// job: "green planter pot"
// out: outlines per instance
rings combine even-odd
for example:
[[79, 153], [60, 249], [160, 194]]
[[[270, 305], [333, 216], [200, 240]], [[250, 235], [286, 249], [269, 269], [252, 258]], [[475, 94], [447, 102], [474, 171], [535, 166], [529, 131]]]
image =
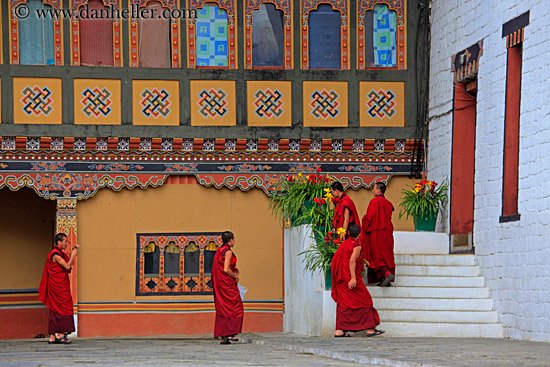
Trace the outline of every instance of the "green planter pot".
[[330, 267], [326, 269], [325, 270], [325, 290], [331, 290], [332, 284], [332, 280], [331, 269]]
[[303, 215], [305, 211], [309, 211], [315, 205], [314, 201], [306, 200], [303, 205], [306, 209], [301, 209], [296, 216], [297, 217], [290, 217], [291, 227], [296, 227], [304, 224], [308, 224], [310, 222], [304, 218], [301, 218]]
[[416, 217], [413, 219], [414, 223], [415, 231], [420, 232], [434, 232], [435, 230], [437, 218], [437, 212], [434, 216], [434, 214], [429, 214], [424, 218], [420, 218]]

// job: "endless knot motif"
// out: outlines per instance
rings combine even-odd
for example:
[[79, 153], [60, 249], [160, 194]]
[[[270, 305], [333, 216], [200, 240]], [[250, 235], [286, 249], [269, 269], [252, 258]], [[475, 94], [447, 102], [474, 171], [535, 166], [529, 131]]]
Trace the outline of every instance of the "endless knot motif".
[[339, 95], [333, 90], [329, 92], [324, 89], [321, 91], [315, 90], [311, 96], [312, 99], [309, 105], [313, 108], [311, 112], [315, 118], [319, 119], [320, 117], [326, 120], [329, 117], [335, 118], [340, 112], [338, 109], [340, 102], [338, 102]]
[[82, 92], [83, 98], [81, 102], [83, 106], [82, 111], [87, 117], [91, 117], [92, 115], [96, 117], [107, 116], [111, 113], [112, 109], [109, 107], [112, 103], [111, 98], [112, 93], [106, 88], [101, 89], [97, 87], [93, 88], [94, 89], [87, 88]]
[[387, 92], [381, 89], [377, 92], [373, 89], [367, 94], [368, 99], [366, 103], [368, 109], [367, 111], [371, 117], [375, 118], [377, 116], [382, 119], [386, 116], [390, 118], [397, 112], [394, 108], [397, 104], [394, 100], [395, 96], [393, 92], [388, 88]]
[[140, 111], [147, 117], [151, 117], [157, 118], [161, 115], [166, 118], [171, 111], [168, 107], [171, 103], [169, 99], [170, 95], [164, 88], [159, 91], [159, 90], [155, 88], [152, 91], [147, 88], [140, 94], [143, 99], [139, 102], [144, 108]]
[[40, 117], [40, 114], [49, 115], [53, 109], [51, 105], [54, 99], [50, 98], [53, 92], [45, 86], [41, 88], [35, 85], [36, 86], [32, 87], [27, 86], [20, 92], [23, 94], [23, 98], [20, 100], [23, 104], [22, 110], [29, 116], [33, 114]]
[[265, 117], [269, 119], [274, 116], [278, 118], [285, 111], [282, 109], [283, 103], [284, 104], [282, 99], [283, 97], [282, 93], [276, 89], [273, 91], [268, 88], [264, 90], [258, 90], [253, 96], [257, 98], [254, 102], [254, 106], [256, 107], [255, 112], [260, 118]]
[[227, 94], [221, 88], [217, 91], [212, 88], [208, 91], [204, 89], [199, 93], [199, 99], [197, 103], [200, 107], [199, 112], [203, 117], [207, 118], [209, 117], [214, 118], [217, 116], [223, 117], [228, 111], [226, 107], [228, 103], [226, 99]]

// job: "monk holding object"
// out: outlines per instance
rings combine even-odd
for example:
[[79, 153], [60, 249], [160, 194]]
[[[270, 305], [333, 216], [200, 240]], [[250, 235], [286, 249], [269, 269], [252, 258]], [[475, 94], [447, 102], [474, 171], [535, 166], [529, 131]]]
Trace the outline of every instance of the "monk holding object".
[[380, 324], [380, 319], [377, 311], [373, 306], [372, 298], [365, 285], [361, 275], [365, 258], [361, 253], [362, 248], [358, 240], [361, 230], [359, 226], [354, 224], [350, 226], [349, 232], [349, 236], [338, 248], [332, 259], [331, 267], [332, 279], [332, 289], [331, 293], [333, 300], [337, 303], [336, 320], [336, 328], [335, 337], [349, 337], [349, 331], [355, 332], [365, 330], [368, 337], [382, 334], [384, 331], [375, 329], [376, 326]]
[[221, 344], [231, 344], [231, 341], [238, 341], [237, 334], [241, 333], [244, 313], [243, 304], [238, 287], [239, 277], [239, 271], [236, 266], [237, 259], [232, 250], [235, 243], [234, 233], [227, 231], [222, 234], [222, 239], [223, 245], [219, 248], [214, 256], [213, 262], [211, 283], [213, 289], [216, 314], [214, 333], [215, 338], [222, 337]]
[[42, 277], [39, 289], [39, 300], [45, 304], [49, 309], [49, 323], [48, 332], [50, 335], [49, 344], [68, 344], [72, 342], [67, 338], [67, 334], [75, 331], [73, 312], [73, 301], [70, 288], [69, 274], [76, 259], [78, 253], [79, 245], [76, 245], [71, 252], [70, 258], [64, 251], [68, 245], [68, 239], [65, 234], [60, 233], [55, 236], [54, 241], [55, 245], [48, 255]]
[[[335, 231], [341, 228], [347, 232], [348, 228], [353, 224], [360, 225], [359, 217], [354, 203], [348, 195], [344, 193], [343, 185], [340, 182], [336, 181], [331, 184], [331, 192], [336, 202], [333, 220], [333, 227]], [[347, 238], [348, 234], [346, 233], [344, 237]]]

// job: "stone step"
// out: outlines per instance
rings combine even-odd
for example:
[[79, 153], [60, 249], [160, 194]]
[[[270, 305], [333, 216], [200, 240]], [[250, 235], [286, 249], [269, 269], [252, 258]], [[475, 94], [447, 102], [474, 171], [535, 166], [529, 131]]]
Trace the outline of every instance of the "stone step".
[[444, 233], [394, 231], [394, 250], [395, 254], [449, 254], [449, 236]]
[[383, 310], [377, 309], [379, 313], [380, 317], [383, 322], [409, 322], [442, 323], [479, 323], [481, 324], [498, 323], [498, 315], [496, 311], [419, 311], [397, 310]]
[[450, 299], [428, 298], [399, 298], [379, 297], [373, 299], [375, 309], [384, 310], [429, 310], [452, 311], [493, 311], [493, 300], [488, 298], [486, 299], [462, 299], [456, 298]]
[[471, 299], [479, 299], [490, 298], [489, 293], [487, 288], [460, 288], [438, 287], [407, 287], [397, 286], [387, 287], [369, 286], [368, 289], [373, 298], [413, 298], [456, 299], [462, 299], [466, 298]]
[[409, 265], [403, 265], [396, 268], [396, 276], [398, 277], [402, 275], [408, 275], [441, 276], [468, 277], [474, 277], [479, 276], [479, 266], [431, 266]]
[[484, 278], [479, 276], [475, 277], [458, 277], [436, 276], [399, 275], [391, 286], [416, 287], [449, 287], [447, 288], [458, 287], [479, 288], [485, 286]]
[[503, 338], [503, 329], [501, 324], [462, 323], [426, 323], [404, 322], [388, 322], [383, 320], [378, 328], [387, 331], [383, 336], [392, 337], [442, 337], [465, 338]]
[[397, 267], [404, 265], [439, 266], [473, 266], [477, 265], [475, 259], [475, 255], [423, 255], [401, 254], [395, 254], [395, 262]]

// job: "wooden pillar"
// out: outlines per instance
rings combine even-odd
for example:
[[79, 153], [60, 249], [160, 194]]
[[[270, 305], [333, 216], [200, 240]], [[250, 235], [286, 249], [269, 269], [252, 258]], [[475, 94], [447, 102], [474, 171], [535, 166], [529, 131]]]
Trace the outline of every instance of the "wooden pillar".
[[[77, 242], [77, 199], [69, 198], [59, 198], [57, 201], [56, 224], [56, 233], [63, 233], [67, 235], [69, 244], [67, 248], [68, 255]], [[77, 258], [74, 262], [70, 277], [71, 277], [71, 290], [74, 306], [75, 329], [76, 328], [75, 334], [78, 334], [78, 316], [77, 318], [78, 311], [77, 306], [78, 302], [77, 283]]]

